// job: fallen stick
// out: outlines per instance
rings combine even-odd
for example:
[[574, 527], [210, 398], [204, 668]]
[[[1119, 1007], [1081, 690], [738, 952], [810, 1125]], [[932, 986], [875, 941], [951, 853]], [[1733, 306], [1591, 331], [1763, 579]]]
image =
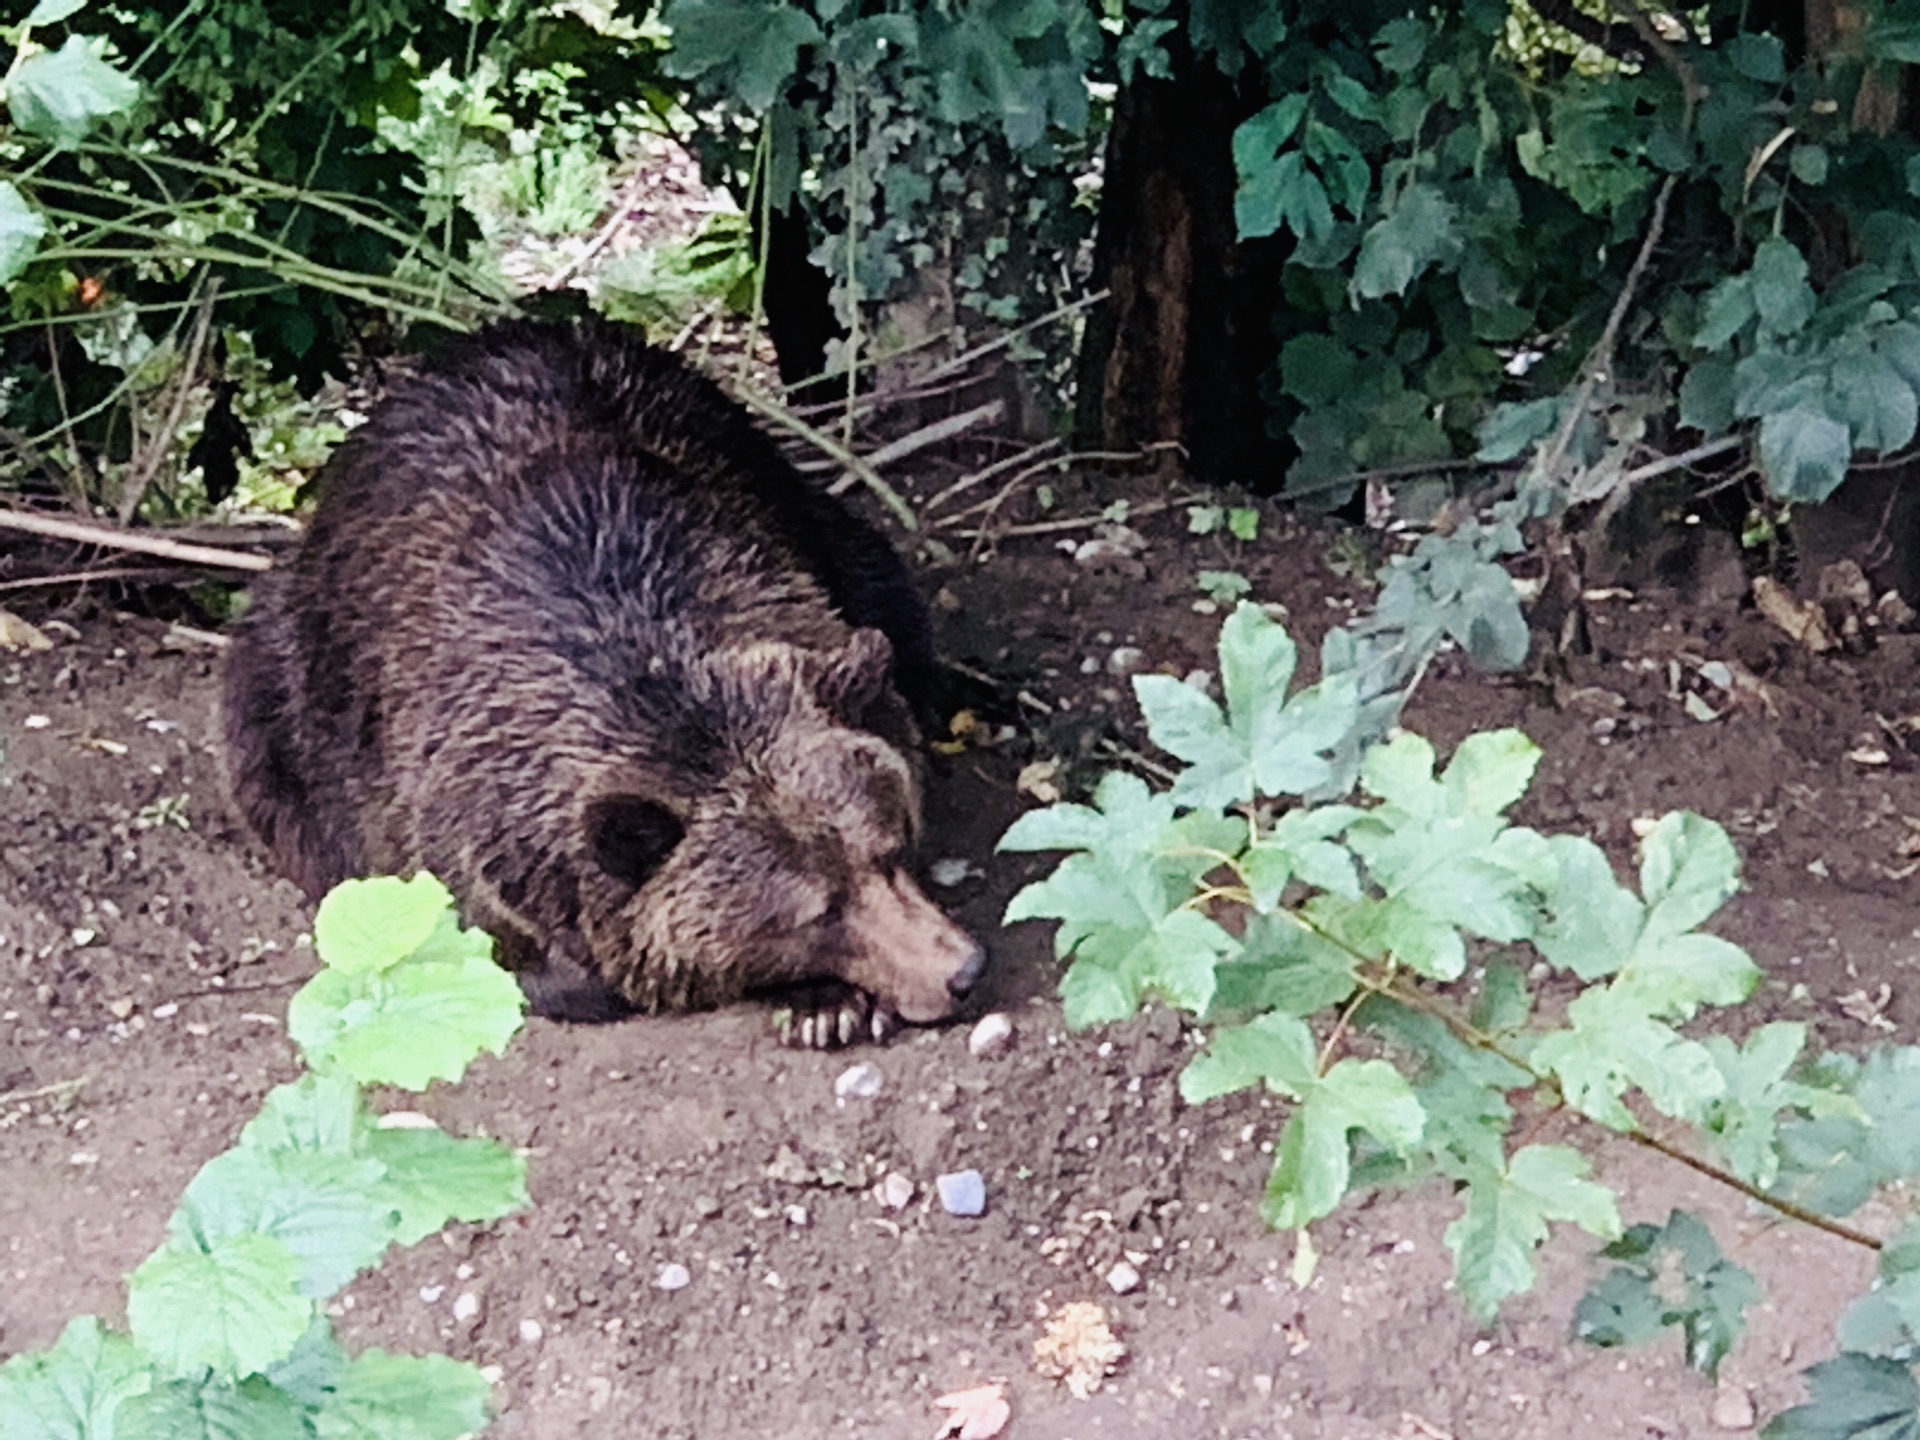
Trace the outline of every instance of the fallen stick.
[[264, 572], [274, 565], [270, 558], [237, 551], [176, 542], [163, 537], [77, 521], [66, 520], [0, 507], [0, 529], [12, 529], [46, 537], [153, 555], [184, 563], [219, 569]]
[[[926, 447], [954, 437], [978, 425], [996, 422], [1003, 416], [1005, 408], [1003, 401], [995, 400], [970, 411], [935, 422], [885, 445], [863, 457], [866, 466], [876, 469]], [[829, 494], [842, 494], [863, 477], [849, 471], [828, 487]]]

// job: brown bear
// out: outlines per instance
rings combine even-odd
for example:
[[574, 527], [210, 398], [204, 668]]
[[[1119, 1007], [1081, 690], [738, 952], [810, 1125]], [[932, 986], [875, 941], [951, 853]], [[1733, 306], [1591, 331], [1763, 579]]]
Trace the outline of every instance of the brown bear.
[[923, 701], [936, 673], [927, 618], [901, 561], [878, 531], [796, 472], [738, 406], [671, 356], [613, 327], [506, 322], [462, 342], [387, 398], [321, 472], [318, 505], [297, 556], [263, 582], [233, 637], [226, 682], [225, 736], [233, 795], [281, 869], [315, 898], [347, 877], [426, 868], [441, 877], [521, 976], [536, 1010], [566, 1019], [709, 1006], [758, 990], [797, 986], [791, 1039], [823, 1046], [949, 1016], [983, 971], [983, 949], [932, 903], [907, 870], [920, 822], [911, 697]]

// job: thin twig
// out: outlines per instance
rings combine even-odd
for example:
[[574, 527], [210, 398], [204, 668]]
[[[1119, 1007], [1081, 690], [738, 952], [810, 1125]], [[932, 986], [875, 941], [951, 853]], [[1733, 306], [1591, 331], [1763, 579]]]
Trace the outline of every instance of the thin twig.
[[184, 417], [186, 402], [195, 387], [201, 359], [221, 284], [220, 276], [213, 276], [206, 284], [167, 418], [148, 443], [124, 489], [118, 509], [118, 519], [123, 526], [130, 523], [167, 453], [171, 449]]
[[1057, 437], [1053, 437], [992, 463], [980, 470], [966, 476], [938, 492], [923, 503], [922, 510], [929, 513], [963, 493], [1007, 471], [1057, 450], [1064, 443]]
[[985, 529], [956, 531], [956, 538], [971, 539], [990, 534], [1000, 539], [1059, 533], [1096, 526], [1103, 523], [1124, 523], [1162, 513], [1179, 505], [1194, 503], [1190, 497], [1163, 501], [1131, 505], [1123, 521], [1104, 513], [1010, 527], [994, 532]]
[[59, 1096], [63, 1097], [73, 1095], [90, 1083], [93, 1077], [88, 1075], [32, 1087], [21, 1088], [0, 1092], [0, 1106]]
[[914, 533], [920, 528], [918, 518], [911, 505], [859, 456], [848, 448], [783, 407], [745, 386], [734, 389], [735, 398], [773, 423], [798, 436], [830, 456], [860, 479], [893, 513], [904, 529]]
[[649, 177], [644, 169], [638, 169], [619, 195], [612, 215], [583, 250], [546, 281], [541, 288], [549, 293], [561, 290], [603, 250], [629, 221], [631, 209]]
[[[948, 440], [979, 425], [997, 422], [1005, 413], [1004, 401], [995, 400], [972, 410], [934, 422], [879, 448], [863, 457], [867, 466], [874, 470], [926, 447]], [[849, 472], [828, 487], [830, 495], [843, 493], [862, 477]]]
[[971, 349], [936, 367], [922, 378], [927, 381], [937, 380], [961, 372], [976, 361], [1007, 347], [1027, 334], [1107, 299], [1111, 291], [1103, 289], [1061, 306], [1043, 316]]
[[1783, 1198], [1770, 1194], [1727, 1171], [1650, 1134], [1639, 1131], [1624, 1132], [1624, 1138], [1723, 1184], [1752, 1200], [1781, 1214], [1874, 1251], [1885, 1248], [1882, 1240]]
[[36, 576], [0, 582], [0, 593], [39, 588], [49, 588], [67, 585], [84, 585], [95, 581], [122, 580], [161, 581], [179, 576], [177, 571], [154, 567], [106, 567], [100, 569]]
[[1744, 435], [1730, 435], [1698, 445], [1680, 453], [1660, 459], [1624, 473], [1617, 483], [1622, 488], [1636, 486], [1678, 469], [1688, 468], [1700, 462], [1742, 447], [1746, 442]]
[[272, 559], [243, 552], [175, 542], [157, 535], [44, 516], [0, 506], [0, 529], [12, 529], [51, 538], [158, 556], [188, 564], [261, 573], [272, 568]]

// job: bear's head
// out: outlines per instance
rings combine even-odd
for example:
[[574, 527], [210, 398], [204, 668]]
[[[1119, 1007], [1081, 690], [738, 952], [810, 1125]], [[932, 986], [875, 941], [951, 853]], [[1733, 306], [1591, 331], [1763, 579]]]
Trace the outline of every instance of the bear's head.
[[583, 921], [604, 976], [642, 1009], [721, 1003], [755, 989], [830, 978], [856, 986], [904, 1020], [923, 1024], [948, 1017], [985, 967], [982, 947], [931, 901], [907, 869], [920, 824], [916, 769], [900, 748], [866, 726], [907, 737], [912, 727], [890, 682], [891, 651], [879, 631], [861, 630], [834, 652], [760, 641], [704, 656], [685, 678], [695, 704], [691, 729], [671, 748], [682, 760], [671, 785], [613, 785], [584, 800], [583, 828], [591, 866], [614, 887], [611, 907], [588, 906]]

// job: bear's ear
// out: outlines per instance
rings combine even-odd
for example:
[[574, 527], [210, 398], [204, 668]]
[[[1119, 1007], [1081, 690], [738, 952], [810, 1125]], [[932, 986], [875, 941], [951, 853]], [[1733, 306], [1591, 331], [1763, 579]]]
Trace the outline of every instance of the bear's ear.
[[860, 724], [885, 693], [892, 680], [893, 654], [891, 645], [884, 633], [874, 628], [862, 628], [855, 631], [846, 646], [827, 657], [819, 679], [817, 692], [820, 703], [832, 714], [847, 723]]
[[684, 836], [685, 825], [664, 806], [636, 795], [615, 795], [592, 800], [585, 808], [585, 829], [592, 857], [605, 873], [638, 889], [656, 873]]

